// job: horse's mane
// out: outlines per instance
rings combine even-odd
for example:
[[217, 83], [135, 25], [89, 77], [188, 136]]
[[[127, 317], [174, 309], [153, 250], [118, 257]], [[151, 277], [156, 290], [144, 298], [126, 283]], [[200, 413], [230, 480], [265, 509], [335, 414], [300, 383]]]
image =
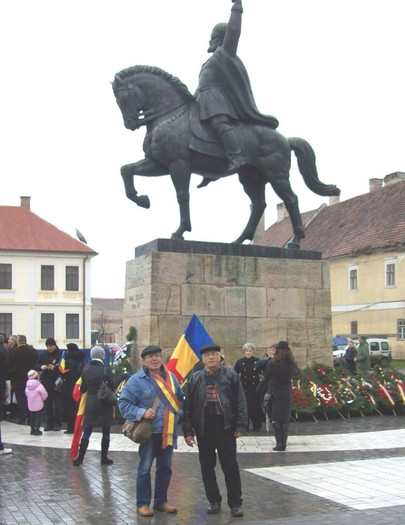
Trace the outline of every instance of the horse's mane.
[[176, 77], [161, 69], [155, 66], [136, 65], [125, 69], [116, 74], [114, 82], [112, 84], [115, 96], [117, 93], [118, 86], [123, 84], [127, 84], [127, 79], [135, 74], [142, 73], [148, 73], [153, 75], [157, 75], [168, 81], [175, 86], [186, 99], [187, 100], [194, 100], [195, 98], [189, 91], [186, 85], [182, 82]]

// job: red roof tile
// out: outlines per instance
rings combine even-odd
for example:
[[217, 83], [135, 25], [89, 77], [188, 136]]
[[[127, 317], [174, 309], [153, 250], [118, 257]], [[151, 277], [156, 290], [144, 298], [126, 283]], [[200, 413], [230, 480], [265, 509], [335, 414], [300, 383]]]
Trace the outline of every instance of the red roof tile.
[[[306, 228], [306, 237], [301, 242], [301, 248], [307, 250], [313, 250], [322, 252], [324, 258], [328, 258], [363, 253], [371, 249], [405, 248], [405, 181], [400, 181], [369, 193], [321, 209]], [[292, 237], [292, 229], [289, 219], [285, 219], [280, 223], [276, 223], [265, 231], [265, 245], [282, 247]], [[308, 214], [302, 214], [304, 224], [307, 220]], [[308, 212], [310, 217], [317, 211]]]
[[33, 213], [27, 207], [0, 206], [0, 250], [23, 251], [39, 251], [54, 252], [79, 253], [96, 255], [96, 252], [89, 247], [76, 240]]

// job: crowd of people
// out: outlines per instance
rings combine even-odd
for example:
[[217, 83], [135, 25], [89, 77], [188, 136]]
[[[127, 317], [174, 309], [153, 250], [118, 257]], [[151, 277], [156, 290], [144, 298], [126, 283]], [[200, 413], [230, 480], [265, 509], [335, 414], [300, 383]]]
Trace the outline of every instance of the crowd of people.
[[[275, 438], [274, 451], [285, 451], [287, 447], [288, 431], [291, 414], [291, 377], [300, 373], [287, 341], [271, 345], [264, 359], [257, 358], [255, 344], [248, 342], [242, 347], [243, 355], [232, 368], [226, 361], [219, 346], [213, 343], [200, 347], [201, 359], [190, 373], [183, 391], [176, 377], [163, 363], [161, 347], [151, 345], [141, 350], [141, 368], [127, 379], [118, 399], [118, 409], [122, 418], [134, 422], [149, 421], [151, 425], [151, 438], [139, 446], [139, 460], [137, 472], [136, 495], [138, 513], [142, 516], [153, 516], [156, 511], [176, 514], [177, 508], [168, 502], [168, 490], [172, 474], [172, 454], [177, 445], [177, 427], [181, 426], [186, 444], [191, 447], [197, 444], [203, 485], [208, 502], [207, 514], [218, 514], [221, 509], [222, 499], [215, 471], [218, 457], [225, 479], [227, 502], [233, 517], [243, 516], [241, 479], [237, 459], [237, 439], [248, 430], [260, 431], [264, 421], [268, 431], [272, 425]], [[38, 352], [23, 335], [6, 337], [0, 333], [0, 455], [10, 454], [12, 450], [4, 446], [1, 440], [1, 420], [5, 413], [4, 401], [6, 381], [10, 379], [11, 391], [7, 393], [16, 401], [16, 423], [30, 426], [32, 436], [42, 436], [41, 421], [45, 431], [60, 431], [65, 420], [67, 434], [73, 434], [80, 400], [74, 393], [75, 387], [80, 383], [80, 394], [86, 396], [82, 427], [76, 454], [72, 458], [74, 466], [82, 466], [93, 428], [102, 428], [101, 453], [101, 465], [113, 465], [113, 460], [108, 457], [111, 427], [114, 422], [114, 408], [103, 401], [98, 394], [102, 379], [112, 392], [116, 389], [118, 381], [114, 381], [112, 370], [107, 364], [105, 349], [97, 345], [90, 350], [91, 363], [84, 368], [85, 353], [74, 343], [68, 343], [65, 352], [60, 350], [54, 338], [46, 339], [46, 351]], [[350, 340], [344, 356], [344, 362], [347, 369], [368, 372], [370, 365], [369, 349], [365, 338], [361, 337], [358, 349]], [[155, 461], [156, 470], [152, 492], [151, 469]]]
[[[291, 378], [298, 368], [286, 340], [271, 346], [264, 360], [255, 356], [256, 349], [253, 343], [243, 345], [243, 357], [237, 360], [234, 367], [227, 364], [218, 345], [212, 343], [201, 348], [201, 363], [191, 373], [184, 394], [175, 375], [163, 364], [161, 348], [153, 345], [143, 348], [141, 369], [128, 378], [120, 396], [118, 407], [122, 418], [136, 422], [147, 420], [151, 422], [152, 436], [147, 442], [139, 446], [139, 461], [137, 473], [137, 509], [140, 516], [153, 516], [155, 511], [174, 513], [178, 510], [168, 502], [168, 490], [172, 473], [171, 467], [173, 450], [177, 445], [177, 428], [180, 423], [185, 441], [190, 448], [197, 444], [202, 478], [208, 503], [207, 514], [220, 513], [222, 500], [215, 470], [218, 455], [227, 490], [227, 502], [233, 517], [243, 516], [241, 482], [237, 457], [237, 439], [251, 427], [253, 431], [260, 431], [264, 420], [272, 423], [276, 440], [275, 452], [286, 450], [291, 407]], [[44, 431], [60, 431], [64, 420], [67, 425], [65, 433], [73, 433], [79, 400], [72, 393], [80, 377], [80, 392], [87, 396], [84, 412], [83, 426], [77, 456], [73, 458], [73, 465], [80, 466], [83, 462], [94, 427], [102, 428], [101, 453], [101, 465], [110, 465], [114, 462], [107, 456], [110, 440], [110, 429], [113, 422], [113, 407], [105, 404], [97, 395], [100, 383], [103, 377], [112, 391], [117, 386], [110, 367], [105, 363], [106, 355], [103, 347], [95, 346], [90, 351], [91, 361], [89, 366], [83, 367], [85, 354], [73, 342], [67, 345], [66, 351], [62, 352], [53, 338], [46, 339], [46, 352], [37, 352], [22, 335], [6, 338], [0, 334], [0, 403], [4, 400], [6, 378], [11, 380], [11, 395], [15, 396], [17, 407], [17, 423], [31, 426], [31, 435], [38, 436], [42, 434], [40, 421], [44, 421]], [[154, 491], [152, 496], [151, 469], [156, 459]], [[2, 444], [0, 427], [0, 455], [12, 452]], [[0, 406], [0, 417], [4, 414], [4, 407]]]
[[[31, 435], [38, 436], [42, 435], [41, 424], [44, 419], [44, 431], [62, 431], [62, 423], [65, 419], [68, 425], [64, 433], [73, 434], [77, 410], [77, 404], [72, 398], [72, 393], [75, 385], [82, 372], [86, 352], [79, 350], [76, 343], [69, 343], [63, 355], [64, 364], [62, 365], [62, 352], [59, 348], [54, 338], [48, 338], [45, 343], [46, 351], [40, 353], [31, 345], [27, 343], [26, 335], [10, 335], [7, 339], [4, 334], [0, 334], [0, 421], [6, 417], [16, 419], [16, 423], [20, 425], [29, 425], [31, 429]], [[12, 453], [11, 449], [5, 448], [1, 441], [1, 426], [0, 429], [0, 455]]]

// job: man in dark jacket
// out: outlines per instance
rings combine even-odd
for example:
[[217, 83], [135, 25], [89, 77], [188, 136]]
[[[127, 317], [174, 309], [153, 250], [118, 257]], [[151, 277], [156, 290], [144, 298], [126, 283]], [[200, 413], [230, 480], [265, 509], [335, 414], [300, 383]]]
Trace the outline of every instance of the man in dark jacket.
[[246, 430], [247, 420], [247, 407], [245, 395], [237, 373], [233, 369], [221, 365], [220, 347], [215, 344], [209, 344], [200, 349], [205, 369], [194, 373], [189, 382], [188, 393], [185, 403], [183, 426], [183, 433], [187, 444], [192, 447], [195, 442], [194, 433], [197, 437], [202, 477], [207, 498], [210, 503], [206, 513], [215, 514], [220, 511], [222, 498], [219, 491], [215, 474], [216, 456], [217, 451], [225, 479], [228, 493], [227, 500], [233, 517], [243, 517], [242, 502], [242, 494], [239, 468], [236, 458], [236, 439]]
[[38, 353], [32, 346], [27, 344], [26, 336], [22, 335], [18, 335], [18, 345], [9, 352], [6, 362], [6, 367], [8, 371], [11, 383], [12, 390], [16, 397], [18, 409], [18, 423], [24, 425], [27, 423], [28, 413], [27, 401], [25, 393], [25, 390], [27, 378], [27, 372], [31, 369], [35, 368], [35, 365], [38, 358]]
[[62, 353], [58, 347], [54, 338], [50, 337], [45, 341], [47, 351], [40, 354], [36, 369], [41, 371], [41, 381], [48, 393], [48, 397], [45, 402], [45, 410], [46, 422], [45, 431], [60, 431], [62, 427], [63, 406], [62, 395], [60, 391], [55, 390], [55, 382], [58, 378], [60, 374], [59, 363]]

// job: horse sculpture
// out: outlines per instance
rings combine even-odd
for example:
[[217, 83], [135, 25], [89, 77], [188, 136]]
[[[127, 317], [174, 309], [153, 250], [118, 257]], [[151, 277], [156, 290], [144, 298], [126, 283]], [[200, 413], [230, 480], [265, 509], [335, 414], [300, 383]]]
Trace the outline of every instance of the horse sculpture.
[[[171, 237], [175, 239], [183, 239], [184, 232], [191, 231], [189, 207], [189, 185], [192, 172], [205, 178], [201, 186], [227, 175], [229, 161], [209, 129], [205, 129], [194, 115], [195, 98], [179, 79], [156, 67], [150, 66], [135, 66], [117, 73], [112, 84], [117, 103], [122, 113], [125, 127], [133, 131], [145, 125], [147, 130], [144, 142], [145, 158], [135, 163], [124, 165], [121, 170], [127, 197], [141, 207], [150, 208], [150, 201], [146, 195], [138, 195], [133, 182], [134, 175], [150, 176], [170, 175], [176, 191], [180, 212], [180, 225]], [[299, 169], [308, 188], [320, 196], [339, 195], [340, 191], [335, 185], [325, 185], [318, 179], [313, 148], [302, 138], [285, 138], [280, 133], [268, 126], [257, 124], [237, 122], [235, 128], [246, 163], [238, 172], [240, 182], [251, 201], [251, 212], [247, 225], [235, 242], [240, 244], [247, 240], [252, 240], [258, 224], [266, 206], [265, 197], [265, 184], [270, 183], [278, 196], [284, 201], [292, 223], [293, 235], [288, 247], [299, 248], [301, 239], [305, 237], [297, 199], [290, 186], [289, 173], [291, 162], [291, 149], [296, 153]]]

